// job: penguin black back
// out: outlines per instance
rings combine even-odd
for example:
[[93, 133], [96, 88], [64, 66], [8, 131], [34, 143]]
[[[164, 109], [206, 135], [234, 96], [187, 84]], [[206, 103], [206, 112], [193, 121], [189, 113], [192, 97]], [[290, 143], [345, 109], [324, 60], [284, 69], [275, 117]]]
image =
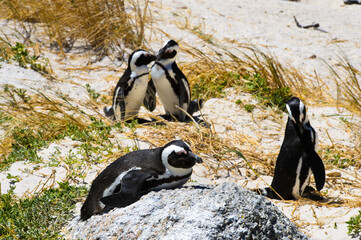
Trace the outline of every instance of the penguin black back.
[[175, 140], [162, 147], [148, 150], [141, 150], [129, 153], [121, 157], [112, 163], [99, 174], [93, 182], [87, 198], [81, 209], [81, 220], [85, 220], [91, 217], [92, 215], [106, 211], [115, 207], [124, 207], [133, 203], [138, 200], [140, 196], [150, 191], [166, 188], [174, 188], [179, 187], [187, 182], [192, 172], [192, 167], [197, 163], [202, 162], [202, 159], [190, 151], [189, 145], [180, 140]]

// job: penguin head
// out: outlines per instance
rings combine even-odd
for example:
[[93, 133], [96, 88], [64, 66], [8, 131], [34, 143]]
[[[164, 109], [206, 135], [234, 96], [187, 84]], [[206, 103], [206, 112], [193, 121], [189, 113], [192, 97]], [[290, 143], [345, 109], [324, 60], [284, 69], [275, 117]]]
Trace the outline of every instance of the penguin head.
[[173, 40], [168, 40], [159, 51], [157, 55], [157, 61], [166, 60], [174, 61], [178, 52], [179, 52], [179, 45]]
[[151, 54], [148, 52], [142, 49], [138, 49], [131, 54], [128, 60], [128, 67], [129, 67], [131, 71], [135, 71], [137, 68], [145, 66], [156, 60], [156, 56]]
[[175, 140], [166, 144], [162, 149], [161, 158], [164, 165], [172, 174], [178, 176], [187, 174], [191, 172], [193, 166], [197, 163], [202, 163], [202, 158], [192, 152], [188, 144], [181, 140]]
[[288, 110], [289, 117], [299, 128], [302, 131], [305, 125], [309, 123], [309, 121], [306, 112], [306, 107], [300, 99], [296, 97], [292, 97], [286, 104], [287, 112]]

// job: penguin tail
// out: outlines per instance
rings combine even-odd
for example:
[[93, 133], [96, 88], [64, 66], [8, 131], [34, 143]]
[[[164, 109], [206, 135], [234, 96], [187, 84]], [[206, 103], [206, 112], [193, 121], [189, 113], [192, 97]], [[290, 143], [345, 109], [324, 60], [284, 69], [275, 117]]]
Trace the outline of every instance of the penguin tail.
[[80, 215], [80, 219], [81, 221], [85, 221], [90, 218], [90, 217], [96, 213], [96, 209], [94, 208], [93, 204], [90, 204], [90, 201], [87, 199], [84, 203], [82, 207], [81, 206]]
[[195, 99], [197, 100], [192, 100], [189, 105], [187, 110], [188, 114], [192, 116], [193, 114], [194, 113], [200, 110], [203, 106], [204, 100], [202, 99]]
[[115, 120], [114, 111], [113, 107], [104, 107], [103, 109], [105, 116], [111, 119], [111, 120]]

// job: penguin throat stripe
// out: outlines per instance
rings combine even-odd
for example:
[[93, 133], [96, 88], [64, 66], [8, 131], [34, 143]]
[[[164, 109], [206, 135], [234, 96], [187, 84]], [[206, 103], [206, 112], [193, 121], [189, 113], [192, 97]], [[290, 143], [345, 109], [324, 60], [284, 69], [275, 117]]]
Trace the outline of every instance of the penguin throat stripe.
[[152, 179], [144, 182], [142, 186], [142, 191], [146, 191], [161, 185], [163, 184], [167, 184], [175, 182], [182, 180], [188, 179], [191, 176], [192, 172], [189, 172], [191, 173], [181, 176], [171, 176], [167, 178], [157, 179]]
[[141, 77], [149, 74], [148, 72], [146, 73], [144, 73], [137, 76], [132, 79], [135, 80]]

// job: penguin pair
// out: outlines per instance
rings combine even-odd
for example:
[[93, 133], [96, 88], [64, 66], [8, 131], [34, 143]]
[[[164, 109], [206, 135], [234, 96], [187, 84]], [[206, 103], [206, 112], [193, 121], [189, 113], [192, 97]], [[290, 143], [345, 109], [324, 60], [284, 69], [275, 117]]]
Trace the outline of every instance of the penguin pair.
[[112, 163], [107, 167], [96, 177], [91, 186], [88, 196], [81, 209], [80, 219], [84, 221], [93, 215], [106, 212], [115, 207], [125, 207], [135, 202], [143, 195], [152, 190], [169, 189], [180, 187], [187, 182], [192, 173], [192, 167], [197, 163], [202, 163], [202, 159], [191, 151], [190, 146], [182, 140], [173, 140], [162, 147], [146, 150], [141, 150], [129, 153], [121, 157]]
[[293, 97], [287, 102], [286, 107], [289, 115], [286, 126], [284, 139], [276, 162], [273, 180], [270, 188], [258, 189], [257, 192], [271, 198], [289, 200], [297, 199], [301, 197], [306, 197], [315, 200], [324, 200], [321, 196], [311, 193], [316, 190], [309, 185], [311, 173], [313, 173], [317, 190], [320, 191], [323, 187], [325, 183], [325, 169], [322, 161], [316, 152], [317, 148], [317, 134], [311, 125], [306, 112], [306, 107], [298, 97]]
[[[184, 122], [195, 112], [200, 110], [203, 104], [203, 100], [191, 100], [189, 83], [186, 77], [178, 67], [175, 61], [179, 50], [179, 45], [173, 40], [169, 40], [159, 51], [156, 57], [143, 50], [138, 50], [131, 54], [128, 61], [128, 67], [123, 75], [120, 79], [114, 91], [112, 107], [108, 107], [104, 108], [105, 115], [110, 118], [118, 121], [131, 119], [137, 116], [142, 102], [148, 110], [153, 111], [156, 106], [156, 92], [158, 92], [159, 97], [164, 107], [166, 114], [161, 116], [167, 120], [171, 120], [173, 116], [177, 120]], [[152, 78], [148, 83], [148, 64], [155, 60], [155, 62], [151, 69]]]

